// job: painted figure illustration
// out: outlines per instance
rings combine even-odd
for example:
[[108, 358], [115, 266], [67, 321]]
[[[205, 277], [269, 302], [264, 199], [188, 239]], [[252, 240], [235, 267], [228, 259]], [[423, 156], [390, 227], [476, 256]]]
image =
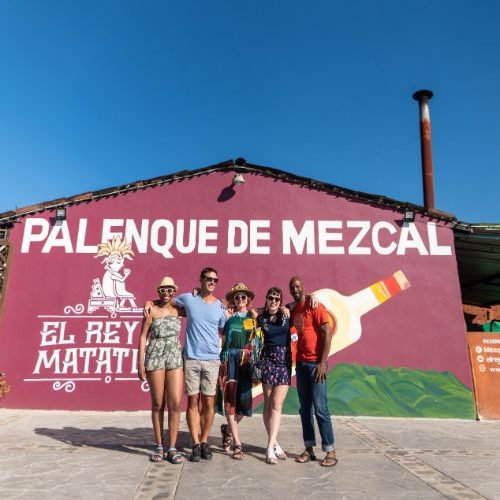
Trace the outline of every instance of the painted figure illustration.
[[102, 307], [106, 310], [112, 313], [123, 312], [140, 312], [143, 310], [137, 307], [134, 294], [127, 290], [125, 282], [131, 273], [130, 269], [124, 267], [125, 259], [132, 260], [134, 253], [131, 248], [132, 245], [125, 239], [122, 240], [119, 236], [113, 236], [112, 239], [98, 245], [98, 254], [94, 257], [105, 257], [101, 262], [104, 266], [105, 272], [102, 279], [102, 284], [99, 278], [94, 278], [88, 308], [89, 313], [93, 312]]

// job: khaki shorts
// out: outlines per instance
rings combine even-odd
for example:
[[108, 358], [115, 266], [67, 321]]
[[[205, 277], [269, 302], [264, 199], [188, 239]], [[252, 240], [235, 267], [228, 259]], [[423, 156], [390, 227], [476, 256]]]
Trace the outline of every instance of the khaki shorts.
[[190, 396], [197, 394], [200, 392], [206, 396], [215, 396], [217, 384], [220, 362], [219, 360], [206, 360], [184, 359], [184, 374], [186, 390], [187, 395]]

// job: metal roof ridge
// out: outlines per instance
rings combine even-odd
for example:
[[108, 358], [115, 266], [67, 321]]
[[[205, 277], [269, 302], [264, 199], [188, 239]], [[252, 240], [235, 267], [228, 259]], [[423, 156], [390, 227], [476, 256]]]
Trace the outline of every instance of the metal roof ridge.
[[290, 183], [329, 193], [333, 193], [359, 201], [397, 210], [412, 210], [429, 217], [453, 223], [459, 223], [454, 215], [435, 209], [428, 209], [420, 205], [398, 200], [382, 195], [367, 193], [346, 188], [322, 181], [302, 176], [272, 167], [253, 164], [231, 159], [220, 163], [192, 170], [183, 170], [149, 179], [136, 181], [118, 186], [94, 191], [89, 191], [68, 197], [62, 198], [18, 208], [0, 214], [0, 225], [8, 225], [24, 217], [47, 210], [52, 210], [86, 202], [92, 201], [149, 188], [164, 184], [196, 177], [227, 169], [238, 172], [247, 172], [272, 177]]

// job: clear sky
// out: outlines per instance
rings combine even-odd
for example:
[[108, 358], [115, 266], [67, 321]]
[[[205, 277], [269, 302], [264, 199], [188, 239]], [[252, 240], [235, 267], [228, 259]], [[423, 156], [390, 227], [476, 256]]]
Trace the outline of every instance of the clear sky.
[[270, 166], [353, 189], [423, 204], [417, 104], [411, 97], [414, 91], [425, 87], [434, 91], [431, 108], [436, 207], [468, 222], [500, 222], [500, 3], [496, 0], [379, 0], [323, 1], [263, 0], [241, 1], [230, 0], [134, 1], [0, 0], [0, 212], [52, 199], [205, 166], [242, 156], [252, 163]]

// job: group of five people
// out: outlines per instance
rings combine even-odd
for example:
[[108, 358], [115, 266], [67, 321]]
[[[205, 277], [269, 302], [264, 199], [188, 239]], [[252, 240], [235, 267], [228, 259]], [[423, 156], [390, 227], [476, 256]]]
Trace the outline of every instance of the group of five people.
[[[188, 400], [186, 417], [193, 445], [189, 460], [193, 462], [213, 458], [208, 439], [214, 419], [217, 390], [222, 394], [219, 410], [226, 415], [227, 423], [221, 426], [222, 446], [234, 459], [241, 460], [244, 456], [238, 425], [244, 416], [252, 416], [252, 387], [255, 382], [254, 367], [258, 365], [264, 400], [263, 420], [267, 434], [266, 462], [273, 465], [287, 456], [277, 440], [283, 403], [291, 383], [292, 361], [292, 337], [296, 338], [296, 378], [305, 450], [294, 459], [301, 464], [316, 459], [314, 452], [315, 440], [313, 412], [317, 420], [323, 450], [326, 454], [320, 465], [327, 467], [336, 465], [333, 427], [327, 403], [326, 376], [331, 340], [335, 330], [334, 321], [323, 306], [306, 295], [302, 278], [292, 277], [289, 288], [294, 301], [285, 307], [281, 288], [273, 287], [267, 291], [264, 308], [256, 309], [251, 305], [255, 295], [244, 283], [237, 283], [226, 295], [225, 305], [214, 294], [218, 279], [218, 272], [209, 266], [200, 272], [200, 286], [196, 291], [177, 295], [177, 286], [172, 278], [164, 277], [158, 287], [159, 300], [145, 303], [145, 314], [138, 347], [138, 376], [149, 383], [152, 403], [152, 420], [156, 443], [151, 459], [156, 462], [165, 459], [174, 464], [181, 464], [185, 459], [176, 447], [181, 411], [183, 376]], [[168, 449], [164, 449], [164, 408], [168, 407]], [[187, 317], [184, 349], [180, 344], [181, 315]], [[263, 344], [258, 351], [258, 364], [255, 358], [256, 348], [262, 340]], [[222, 348], [218, 334], [222, 332]]]

